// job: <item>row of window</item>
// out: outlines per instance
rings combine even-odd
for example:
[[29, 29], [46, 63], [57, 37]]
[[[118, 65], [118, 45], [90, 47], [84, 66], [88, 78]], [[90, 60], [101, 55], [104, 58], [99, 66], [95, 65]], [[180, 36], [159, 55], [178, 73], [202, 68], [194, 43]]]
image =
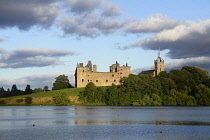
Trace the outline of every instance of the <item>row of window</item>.
[[[117, 74], [122, 74], [122, 72], [121, 72]], [[112, 77], [114, 77], [114, 74], [112, 74]], [[83, 71], [84, 73], [84, 70]], [[89, 76], [89, 75], [88, 74], [88, 76]]]
[[[92, 80], [88, 80], [88, 82], [94, 82]], [[82, 83], [83, 82], [86, 80], [82, 79]], [[106, 80], [106, 82], [109, 82], [109, 80]], [[99, 82], [97, 79], [96, 82]], [[113, 81], [116, 82], [116, 80]]]

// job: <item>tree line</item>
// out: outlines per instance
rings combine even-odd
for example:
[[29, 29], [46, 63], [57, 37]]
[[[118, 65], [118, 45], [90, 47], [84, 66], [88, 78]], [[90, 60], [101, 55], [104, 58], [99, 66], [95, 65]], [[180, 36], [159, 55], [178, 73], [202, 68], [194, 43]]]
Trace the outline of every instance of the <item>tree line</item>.
[[180, 106], [203, 105], [210, 105], [210, 79], [208, 71], [205, 70], [198, 67], [184, 66], [181, 70], [173, 69], [168, 73], [165, 71], [160, 73], [157, 78], [151, 75], [145, 74], [139, 74], [137, 75], [131, 74], [127, 77], [125, 77], [120, 80], [120, 85], [116, 85], [112, 84], [112, 86], [106, 87], [97, 87], [91, 82], [87, 84], [84, 91], [80, 93], [79, 98], [84, 104], [93, 104], [116, 105], [163, 105], [167, 106], [176, 105]]
[[[31, 85], [27, 85], [25, 89], [26, 90], [19, 90], [16, 85], [17, 84], [14, 84], [11, 89], [10, 91], [9, 87], [6, 91], [2, 86], [0, 89], [0, 98], [4, 98], [14, 96], [27, 95], [29, 94], [42, 92], [46, 91], [50, 91], [48, 87], [49, 86], [44, 86], [43, 90], [42, 88], [35, 88], [33, 91], [30, 86]], [[73, 88], [73, 87], [70, 83], [68, 79], [68, 76], [63, 75], [59, 75], [59, 76], [55, 78], [55, 82], [53, 84], [52, 90], [58, 90], [68, 88]]]
[[6, 91], [2, 86], [0, 89], [0, 98], [5, 98], [13, 96], [28, 95], [34, 93], [42, 92], [45, 91], [49, 91], [48, 86], [44, 86], [43, 90], [42, 88], [36, 88], [33, 90], [32, 90], [30, 85], [26, 85], [26, 86], [25, 90], [21, 90], [17, 88], [16, 84], [15, 84], [13, 85], [12, 86], [10, 91], [9, 87]]

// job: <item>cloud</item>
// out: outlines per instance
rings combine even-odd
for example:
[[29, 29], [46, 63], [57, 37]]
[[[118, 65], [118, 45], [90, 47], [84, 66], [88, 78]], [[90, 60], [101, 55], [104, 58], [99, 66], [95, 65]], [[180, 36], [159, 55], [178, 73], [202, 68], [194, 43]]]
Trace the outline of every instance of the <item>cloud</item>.
[[59, 12], [59, 4], [54, 0], [43, 0], [45, 1], [36, 0], [30, 1], [32, 0], [17, 0], [19, 1], [13, 0], [1, 0], [0, 3], [0, 28], [13, 27], [17, 27], [22, 30], [27, 30], [32, 26], [38, 26], [46, 28], [52, 25], [54, 22]]
[[115, 32], [119, 30], [125, 25], [126, 21], [122, 22], [123, 21], [114, 20], [106, 21], [100, 20], [102, 21], [97, 21], [91, 25], [89, 25], [103, 33], [104, 34], [109, 34]]
[[162, 50], [169, 50], [168, 55], [170, 58], [175, 59], [179, 59], [197, 57], [208, 57], [210, 53], [210, 42], [209, 38], [210, 34], [210, 19], [202, 21], [194, 22], [186, 22], [185, 24], [179, 25], [172, 29], [165, 30], [150, 37], [146, 39], [133, 44], [127, 47], [141, 47], [145, 49], [154, 50], [158, 50], [159, 46], [160, 46]]
[[109, 2], [102, 0], [84, 0], [66, 0], [65, 7], [66, 7], [72, 12], [78, 14], [85, 14], [95, 12], [93, 11], [101, 12], [101, 15], [110, 17], [115, 16], [117, 16], [121, 14], [121, 12], [120, 8], [113, 4]]
[[76, 19], [73, 17], [69, 16], [65, 16], [63, 17], [58, 21], [58, 25], [60, 26], [64, 33], [64, 36], [71, 35], [73, 35], [81, 37], [81, 36], [88, 37], [92, 37], [92, 38], [96, 36], [97, 36], [95, 31], [93, 30], [95, 29], [89, 28], [87, 27], [86, 23], [82, 23], [80, 19]]
[[86, 1], [82, 0], [66, 0], [66, 4], [72, 13], [73, 12], [80, 14], [83, 13], [92, 12], [94, 9], [99, 8], [102, 3], [102, 0], [84, 0]]
[[[184, 66], [193, 66], [200, 67], [204, 69], [205, 69], [210, 72], [210, 57], [194, 57], [192, 58], [182, 59], [173, 61], [169, 63], [165, 63], [165, 71], [169, 71], [168, 72], [172, 69], [180, 69]], [[141, 72], [146, 70], [150, 70], [155, 69], [154, 66], [149, 66], [151, 67], [145, 67], [134, 69], [133, 68], [132, 73], [137, 74]]]
[[4, 49], [0, 48], [0, 68], [14, 68], [33, 67], [41, 67], [58, 65], [62, 65], [64, 63], [58, 59], [64, 56], [70, 55], [74, 55], [75, 53], [71, 51], [63, 50], [52, 49], [48, 49], [34, 48], [26, 47], [24, 48], [20, 48], [13, 51], [8, 51]]
[[114, 19], [115, 16], [120, 16], [121, 12], [120, 8], [113, 4], [109, 2], [102, 0], [85, 0], [87, 1], [79, 0], [67, 0], [65, 5], [65, 3], [64, 2], [64, 6], [67, 10], [63, 16], [57, 20], [57, 26], [60, 27], [64, 34], [63, 33], [64, 38], [66, 36], [74, 35], [73, 36], [94, 38], [100, 35], [101, 34], [109, 34], [119, 30], [121, 28], [122, 28], [126, 21], [122, 21]]
[[122, 14], [122, 13], [121, 9], [117, 6], [113, 4], [103, 1], [102, 10], [103, 8], [102, 15], [105, 16], [109, 17], [118, 16]]
[[142, 72], [142, 71], [153, 70], [155, 69], [154, 66], [149, 66], [151, 67], [142, 67], [131, 70], [131, 73], [136, 74], [138, 74]]
[[184, 66], [193, 66], [200, 67], [209, 71], [210, 73], [210, 57], [192, 57], [194, 58], [190, 58], [178, 60], [165, 64], [167, 65], [165, 66], [167, 71], [169, 71], [171, 69], [179, 69], [183, 67]]
[[72, 35], [82, 37], [89, 37], [93, 38], [98, 36], [101, 34], [110, 34], [117, 31], [121, 31], [119, 30], [128, 22], [127, 20], [123, 21], [116, 20], [110, 19], [105, 18], [96, 13], [91, 13], [89, 14], [77, 16], [71, 16], [67, 15], [61, 18], [58, 22], [58, 26], [63, 30], [64, 34], [64, 36]]
[[52, 88], [54, 81], [55, 83], [55, 78], [59, 76], [64, 74], [64, 75], [68, 76], [68, 78], [70, 82], [70, 84], [75, 85], [74, 78], [74, 73], [68, 72], [57, 72], [59, 73], [45, 74], [39, 74], [31, 75], [19, 78], [14, 79], [12, 78], [0, 78], [0, 83], [1, 87], [4, 87], [4, 89], [10, 88], [15, 84], [17, 85], [18, 89], [25, 90], [26, 85], [28, 84], [30, 85], [32, 89], [37, 88], [42, 88], [42, 90], [44, 86], [48, 86], [50, 90]]
[[136, 22], [129, 24], [125, 27], [125, 32], [132, 33], [148, 33], [159, 32], [166, 29], [170, 29], [180, 24], [180, 22], [179, 21], [174, 19], [170, 19], [165, 15], [158, 13], [150, 16], [146, 19], [142, 19]]

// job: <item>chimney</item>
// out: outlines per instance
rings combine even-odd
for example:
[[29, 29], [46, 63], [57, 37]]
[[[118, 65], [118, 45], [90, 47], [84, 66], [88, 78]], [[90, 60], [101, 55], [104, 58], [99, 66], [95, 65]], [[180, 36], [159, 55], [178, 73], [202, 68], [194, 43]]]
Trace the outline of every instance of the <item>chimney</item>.
[[93, 65], [93, 72], [97, 72], [97, 66], [95, 65]]

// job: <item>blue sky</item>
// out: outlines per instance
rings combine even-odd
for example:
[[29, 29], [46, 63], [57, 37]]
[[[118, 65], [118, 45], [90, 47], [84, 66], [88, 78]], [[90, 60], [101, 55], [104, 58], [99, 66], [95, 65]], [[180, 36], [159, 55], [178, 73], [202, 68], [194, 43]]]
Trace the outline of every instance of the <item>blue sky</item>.
[[97, 65], [98, 71], [105, 72], [109, 72], [109, 66], [117, 61], [122, 65], [128, 63], [131, 67], [132, 73], [138, 73], [143, 70], [152, 69], [160, 46], [162, 56], [165, 61], [165, 65], [167, 72], [171, 69], [179, 69], [183, 66], [188, 65], [201, 67], [210, 71], [210, 38], [210, 12], [209, 8], [210, 4], [210, 0], [138, 0], [127, 1], [117, 0], [49, 0], [42, 1], [38, 0], [30, 1], [26, 0], [0, 0], [0, 87], [9, 88], [16, 83], [18, 88], [24, 89], [28, 83], [33, 88], [42, 88], [46, 85], [51, 88], [55, 78], [61, 74], [69, 75], [70, 83], [74, 84], [74, 73], [77, 63], [82, 63], [86, 64], [88, 60]]

